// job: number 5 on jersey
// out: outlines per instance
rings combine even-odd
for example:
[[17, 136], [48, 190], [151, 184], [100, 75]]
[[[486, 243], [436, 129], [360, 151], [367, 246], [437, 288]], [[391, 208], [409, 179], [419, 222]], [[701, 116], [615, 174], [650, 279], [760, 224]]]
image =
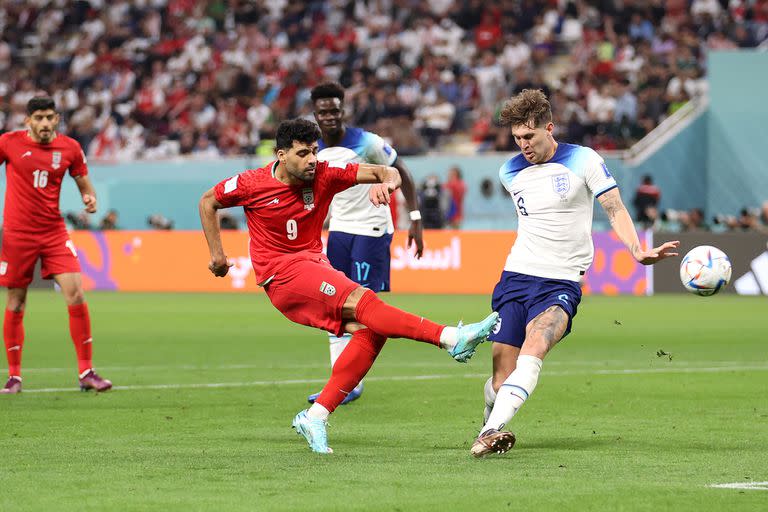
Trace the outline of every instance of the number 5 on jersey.
[[296, 220], [292, 219], [289, 219], [286, 224], [287, 236], [288, 240], [295, 240], [298, 235], [298, 228]]
[[48, 171], [42, 170], [36, 170], [32, 173], [33, 175], [33, 184], [34, 188], [45, 188], [48, 183]]

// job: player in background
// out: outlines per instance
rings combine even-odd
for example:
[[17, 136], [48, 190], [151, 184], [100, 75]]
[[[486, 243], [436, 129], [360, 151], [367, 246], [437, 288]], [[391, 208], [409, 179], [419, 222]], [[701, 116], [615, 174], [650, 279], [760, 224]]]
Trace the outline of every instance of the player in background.
[[82, 390], [106, 391], [112, 387], [111, 382], [99, 376], [93, 369], [91, 327], [88, 307], [84, 297], [79, 264], [75, 248], [69, 237], [59, 210], [59, 200], [62, 182], [67, 171], [75, 180], [87, 212], [95, 213], [97, 205], [95, 191], [89, 179], [85, 156], [78, 142], [55, 131], [60, 118], [50, 97], [33, 97], [27, 104], [26, 130], [10, 132], [0, 136], [0, 163], [6, 162], [6, 191], [0, 262], [0, 285], [8, 288], [3, 330], [9, 373], [9, 379], [0, 393], [18, 393], [22, 390], [21, 360], [24, 337], [23, 319], [28, 287], [32, 280], [34, 268], [38, 259], [42, 261], [42, 278], [53, 279], [60, 287], [68, 308], [70, 332], [78, 359], [79, 384]]
[[293, 421], [293, 427], [306, 438], [312, 451], [329, 454], [326, 428], [327, 418], [367, 373], [388, 338], [408, 338], [428, 343], [444, 349], [458, 362], [466, 362], [493, 327], [498, 315], [494, 312], [481, 322], [457, 327], [444, 326], [387, 305], [372, 291], [361, 286], [333, 268], [322, 251], [321, 230], [334, 194], [360, 183], [375, 184], [368, 193], [374, 205], [388, 205], [391, 193], [402, 184], [397, 169], [383, 165], [349, 163], [342, 169], [317, 160], [319, 129], [313, 122], [302, 119], [281, 122], [276, 133], [276, 160], [261, 169], [249, 170], [221, 182], [204, 194], [199, 203], [199, 211], [211, 258], [209, 268], [215, 276], [224, 277], [230, 266], [222, 245], [216, 210], [238, 206], [244, 207], [250, 238], [249, 250], [257, 281], [264, 289], [272, 304], [285, 316], [296, 323], [319, 328], [339, 336], [346, 331], [353, 334], [349, 344], [334, 364], [329, 381], [311, 407], [298, 413]]
[[594, 197], [598, 200], [608, 216], [613, 230], [638, 262], [648, 265], [677, 254], [678, 241], [667, 242], [656, 248], [643, 249], [630, 216], [622, 202], [616, 182], [599, 155], [590, 148], [554, 141], [551, 105], [541, 91], [526, 89], [508, 101], [501, 112], [501, 123], [511, 127], [511, 133], [522, 152], [505, 163], [499, 171], [500, 179], [515, 203], [519, 221], [518, 234], [492, 298], [492, 309], [500, 314], [500, 320], [489, 338], [493, 343], [493, 375], [485, 384], [485, 423], [470, 451], [477, 458], [492, 453], [502, 453], [513, 447], [515, 436], [502, 430], [535, 389], [544, 357], [570, 330], [581, 297], [580, 280], [592, 262], [594, 252], [591, 235]]
[[[335, 195], [331, 203], [327, 255], [332, 266], [357, 283], [377, 293], [390, 290], [390, 248], [394, 227], [390, 208], [376, 208], [369, 199], [370, 184], [359, 184]], [[344, 120], [344, 89], [337, 82], [327, 82], [312, 88], [311, 95], [315, 119], [321, 130], [318, 158], [342, 167], [351, 162], [389, 165], [398, 169], [402, 181], [401, 190], [405, 199], [411, 222], [407, 245], [409, 249], [415, 241], [417, 259], [421, 257], [423, 250], [422, 226], [415, 185], [411, 174], [394, 149], [377, 135], [359, 128], [345, 125]], [[329, 333], [331, 368], [351, 339], [350, 333], [339, 337]], [[360, 397], [363, 390], [362, 380], [355, 389], [350, 392], [341, 404], [345, 404]], [[320, 393], [308, 396], [308, 402], [313, 403]]]

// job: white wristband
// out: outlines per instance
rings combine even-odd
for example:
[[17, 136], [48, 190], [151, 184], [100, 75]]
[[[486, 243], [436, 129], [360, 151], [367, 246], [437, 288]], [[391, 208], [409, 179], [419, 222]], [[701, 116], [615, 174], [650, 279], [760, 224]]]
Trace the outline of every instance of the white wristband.
[[411, 221], [418, 221], [422, 219], [422, 218], [421, 214], [419, 210], [414, 210], [409, 212], [409, 217]]

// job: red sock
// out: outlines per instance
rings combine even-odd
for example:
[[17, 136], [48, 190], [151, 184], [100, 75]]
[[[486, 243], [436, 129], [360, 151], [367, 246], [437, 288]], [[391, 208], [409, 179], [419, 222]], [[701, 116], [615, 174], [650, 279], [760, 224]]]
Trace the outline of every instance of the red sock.
[[325, 407], [329, 412], [333, 412], [344, 399], [361, 381], [373, 364], [376, 358], [386, 342], [386, 338], [368, 329], [361, 329], [354, 333], [349, 343], [333, 366], [331, 376], [316, 402]]
[[3, 332], [9, 371], [9, 376], [21, 376], [21, 363], [23, 343], [24, 342], [23, 311], [16, 312], [6, 309], [4, 319]]
[[88, 308], [86, 303], [68, 306], [69, 316], [70, 333], [75, 346], [78, 362], [78, 372], [82, 374], [83, 372], [92, 368], [92, 344], [90, 318]]
[[380, 300], [374, 292], [367, 290], [361, 298], [356, 308], [356, 320], [377, 333], [388, 338], [407, 338], [440, 346], [440, 335], [444, 327], [425, 318], [414, 315], [389, 305]]

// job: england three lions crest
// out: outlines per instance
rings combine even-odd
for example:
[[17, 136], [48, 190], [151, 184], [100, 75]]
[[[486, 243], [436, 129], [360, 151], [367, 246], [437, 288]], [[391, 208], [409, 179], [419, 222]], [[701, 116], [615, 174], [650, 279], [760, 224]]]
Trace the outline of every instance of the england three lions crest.
[[52, 152], [52, 161], [51, 165], [53, 169], [57, 169], [60, 167], [62, 159], [62, 153], [59, 151], [56, 151]]
[[554, 192], [559, 195], [562, 201], [567, 201], [567, 195], [570, 189], [570, 179], [568, 173], [552, 176], [552, 183]]

